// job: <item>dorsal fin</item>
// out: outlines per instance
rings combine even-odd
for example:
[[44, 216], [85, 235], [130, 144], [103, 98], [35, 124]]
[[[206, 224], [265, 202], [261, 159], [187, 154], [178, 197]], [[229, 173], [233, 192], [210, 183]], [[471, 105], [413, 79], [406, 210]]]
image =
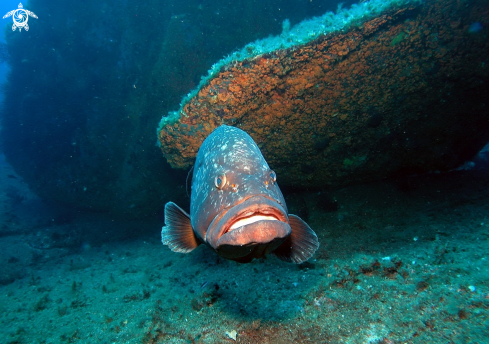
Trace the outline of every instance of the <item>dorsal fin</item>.
[[190, 216], [182, 209], [173, 202], [168, 202], [165, 206], [165, 225], [162, 229], [161, 234], [163, 244], [168, 246], [174, 252], [186, 253], [190, 252], [197, 247], [199, 243], [195, 235], [191, 225]]
[[299, 264], [304, 262], [311, 258], [319, 246], [318, 238], [314, 231], [309, 226], [309, 225], [296, 215], [289, 214], [289, 223], [292, 230], [291, 234], [273, 253], [282, 260]]

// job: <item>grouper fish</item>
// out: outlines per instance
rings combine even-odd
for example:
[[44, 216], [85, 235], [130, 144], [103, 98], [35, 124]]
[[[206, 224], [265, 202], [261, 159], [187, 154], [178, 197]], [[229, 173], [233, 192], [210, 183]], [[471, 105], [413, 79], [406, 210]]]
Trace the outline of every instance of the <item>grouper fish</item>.
[[187, 253], [193, 250], [200, 244], [205, 244], [224, 258], [246, 263], [270, 253], [285, 261], [299, 264], [310, 259], [319, 246], [318, 238], [313, 230], [300, 217], [288, 213], [284, 198], [277, 184], [277, 177], [265, 160], [259, 148], [250, 136], [244, 131], [235, 127], [223, 125], [213, 131], [203, 142], [198, 152], [193, 171], [190, 206], [190, 215], [173, 202], [168, 202], [165, 206], [165, 225], [162, 229], [162, 243], [175, 252]]

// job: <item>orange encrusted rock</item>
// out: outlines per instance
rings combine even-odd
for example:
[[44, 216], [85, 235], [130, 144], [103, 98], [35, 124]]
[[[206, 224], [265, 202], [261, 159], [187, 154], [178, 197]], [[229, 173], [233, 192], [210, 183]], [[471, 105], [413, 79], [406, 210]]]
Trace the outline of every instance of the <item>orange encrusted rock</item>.
[[[452, 169], [473, 156], [489, 139], [489, 113], [488, 98], [489, 67], [485, 64], [489, 51], [488, 31], [489, 1], [477, 0], [466, 6], [455, 0], [440, 1], [428, 0], [420, 4], [395, 9], [345, 30], [321, 36], [308, 43], [274, 51], [241, 61], [234, 61], [222, 67], [180, 110], [178, 120], [163, 124], [158, 133], [162, 153], [174, 168], [187, 168], [192, 165], [202, 141], [220, 124], [236, 126], [248, 132], [259, 146], [269, 164], [278, 174], [281, 184], [300, 187], [317, 187], [338, 186], [375, 180], [398, 174]], [[470, 30], [470, 24], [484, 22], [480, 31]]]

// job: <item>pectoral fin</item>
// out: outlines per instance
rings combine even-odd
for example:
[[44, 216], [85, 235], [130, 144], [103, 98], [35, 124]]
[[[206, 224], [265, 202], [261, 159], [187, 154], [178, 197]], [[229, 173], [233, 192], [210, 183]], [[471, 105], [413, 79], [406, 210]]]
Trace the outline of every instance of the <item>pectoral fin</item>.
[[182, 209], [173, 202], [168, 202], [165, 206], [165, 225], [162, 229], [161, 234], [163, 244], [168, 246], [174, 252], [186, 253], [190, 252], [197, 247], [199, 243], [195, 235], [191, 225], [190, 216]]
[[292, 230], [291, 234], [273, 253], [282, 260], [299, 264], [304, 262], [311, 258], [319, 246], [318, 238], [314, 231], [309, 227], [307, 223], [297, 216], [289, 213], [289, 223]]

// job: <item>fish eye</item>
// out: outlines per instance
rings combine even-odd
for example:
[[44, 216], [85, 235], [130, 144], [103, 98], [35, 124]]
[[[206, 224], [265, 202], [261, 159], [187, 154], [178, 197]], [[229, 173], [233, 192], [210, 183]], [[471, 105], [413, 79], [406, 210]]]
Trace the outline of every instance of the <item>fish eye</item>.
[[270, 177], [273, 183], [275, 183], [277, 178], [276, 177], [276, 173], [273, 171], [270, 172]]
[[226, 180], [227, 182], [226, 175], [223, 173], [215, 177], [214, 183], [215, 183], [216, 188], [221, 189], [226, 185]]

